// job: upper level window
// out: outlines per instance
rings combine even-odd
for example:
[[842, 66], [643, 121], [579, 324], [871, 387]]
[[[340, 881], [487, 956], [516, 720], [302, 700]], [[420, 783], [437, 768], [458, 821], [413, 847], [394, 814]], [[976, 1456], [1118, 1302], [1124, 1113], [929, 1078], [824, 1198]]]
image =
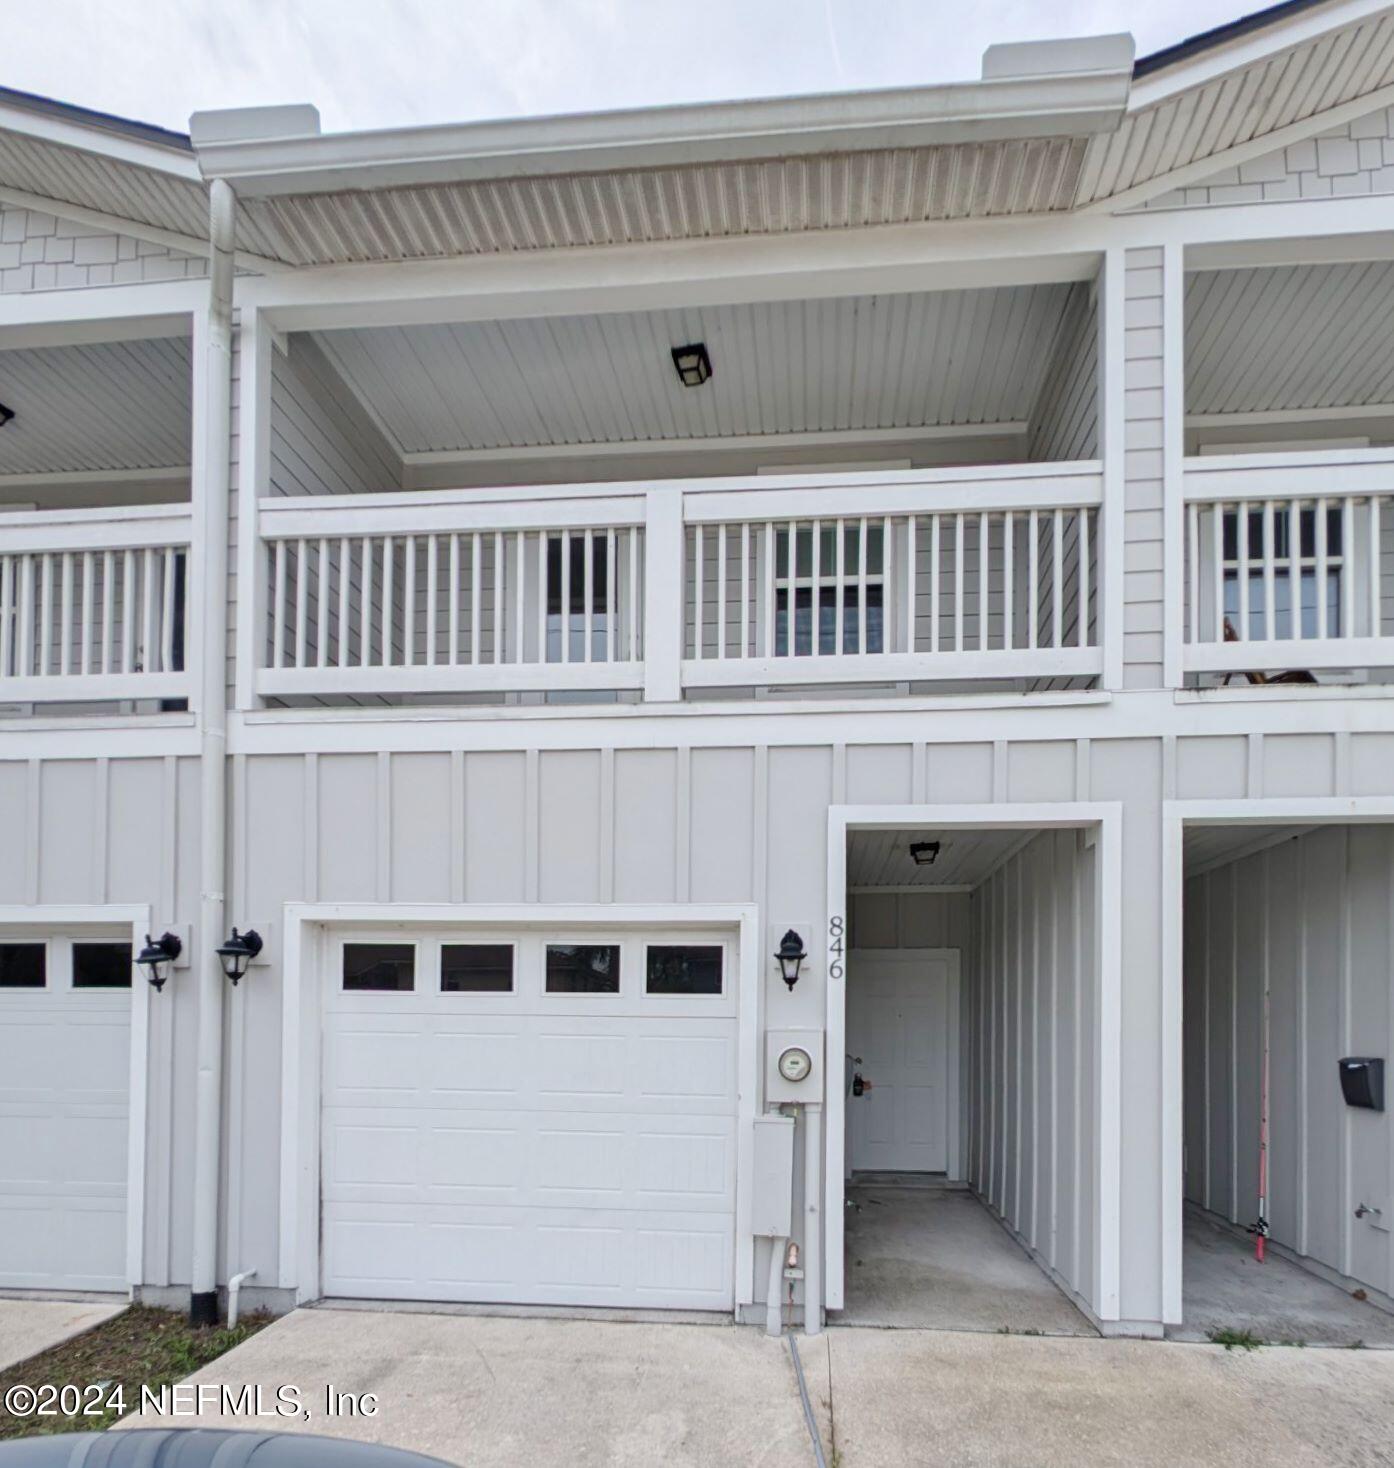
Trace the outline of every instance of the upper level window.
[[[885, 548], [883, 524], [867, 525], [864, 533], [858, 521], [840, 521], [819, 527], [815, 577], [813, 526], [777, 529], [775, 555], [775, 655], [788, 656], [881, 653], [884, 649]], [[839, 569], [839, 531], [842, 538], [842, 557]], [[863, 605], [865, 609], [865, 642], [863, 646]]]
[[[609, 550], [606, 535], [577, 531], [566, 536], [565, 555], [562, 536], [549, 535], [547, 545], [547, 661], [586, 662], [587, 606], [590, 613], [591, 660], [599, 661], [605, 658], [611, 608], [609, 604]], [[587, 574], [589, 562], [589, 595]]]
[[[1298, 521], [1297, 572], [1299, 607], [1298, 630], [1293, 627], [1293, 550], [1290, 518], [1285, 508], [1275, 511], [1272, 518], [1274, 635], [1277, 639], [1318, 637], [1318, 626], [1317, 516], [1315, 508], [1299, 510]], [[1226, 510], [1223, 517], [1224, 618], [1237, 635], [1243, 631], [1241, 578], [1247, 582], [1247, 640], [1264, 640], [1267, 636], [1267, 564], [1265, 560], [1264, 512], [1260, 509], [1249, 509], [1246, 514], [1245, 567], [1240, 566], [1239, 510]], [[1340, 621], [1342, 579], [1345, 569], [1341, 511], [1339, 507], [1326, 510], [1325, 539], [1325, 578], [1326, 636], [1343, 636]]]

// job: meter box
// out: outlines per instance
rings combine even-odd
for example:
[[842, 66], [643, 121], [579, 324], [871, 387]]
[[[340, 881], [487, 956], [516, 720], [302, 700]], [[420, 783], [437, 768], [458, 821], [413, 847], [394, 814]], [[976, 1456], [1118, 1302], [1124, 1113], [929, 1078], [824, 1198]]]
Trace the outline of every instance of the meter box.
[[754, 1156], [752, 1202], [752, 1232], [758, 1236], [781, 1238], [788, 1237], [792, 1230], [793, 1169], [795, 1118], [791, 1115], [774, 1114], [757, 1117], [754, 1122]]
[[824, 1088], [823, 1031], [814, 1029], [782, 1029], [767, 1031], [766, 1039], [765, 1099], [768, 1104], [799, 1103], [819, 1104], [822, 1100]]

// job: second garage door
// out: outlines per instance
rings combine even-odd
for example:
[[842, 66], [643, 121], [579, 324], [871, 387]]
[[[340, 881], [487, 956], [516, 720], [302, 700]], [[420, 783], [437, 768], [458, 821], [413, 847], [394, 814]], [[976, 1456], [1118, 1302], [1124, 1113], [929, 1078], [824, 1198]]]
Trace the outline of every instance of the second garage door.
[[662, 1308], [730, 1309], [733, 1300], [736, 1061], [735, 941], [714, 933], [378, 931], [338, 934], [330, 945], [323, 1093], [323, 1293], [328, 1296]]

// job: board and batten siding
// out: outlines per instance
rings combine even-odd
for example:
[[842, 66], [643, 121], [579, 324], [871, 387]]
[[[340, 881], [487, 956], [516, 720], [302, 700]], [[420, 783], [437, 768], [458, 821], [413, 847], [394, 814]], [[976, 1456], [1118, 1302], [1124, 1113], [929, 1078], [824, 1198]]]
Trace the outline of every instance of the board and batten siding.
[[969, 1088], [969, 1176], [972, 1186], [1070, 1293], [1095, 1305], [1098, 1248], [1095, 1102], [1097, 1068], [1096, 849], [1078, 829], [1040, 833], [1006, 861], [974, 895], [974, 958], [968, 969], [971, 1065]]
[[[1245, 1228], [1258, 1217], [1258, 1176], [1265, 989], [1268, 995], [1269, 1084], [1268, 1215], [1272, 1239], [1292, 1252], [1386, 1295], [1394, 1295], [1394, 1234], [1390, 1230], [1394, 1127], [1389, 1114], [1345, 1107], [1336, 1062], [1347, 1054], [1394, 1056], [1394, 825], [1361, 825], [1318, 829], [1188, 879], [1185, 889], [1184, 963], [1185, 1195], [1188, 1201]], [[1353, 1210], [1362, 1202], [1383, 1212], [1357, 1220]]]
[[[0, 759], [0, 831], [21, 833], [22, 839], [0, 841], [0, 905], [63, 904], [149, 904], [154, 932], [195, 924], [198, 914], [199, 774], [197, 757], [166, 755], [88, 759]], [[189, 968], [177, 969], [150, 1009], [143, 1283], [154, 1288], [188, 1283], [191, 1245], [197, 993]]]

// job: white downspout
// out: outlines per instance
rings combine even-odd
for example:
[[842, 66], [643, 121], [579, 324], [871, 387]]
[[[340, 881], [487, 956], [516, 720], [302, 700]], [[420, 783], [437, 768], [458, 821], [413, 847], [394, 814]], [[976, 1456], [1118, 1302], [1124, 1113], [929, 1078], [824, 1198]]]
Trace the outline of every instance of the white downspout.
[[240, 1291], [242, 1286], [248, 1279], [255, 1278], [258, 1272], [254, 1267], [232, 1275], [227, 1283], [227, 1324], [230, 1329], [238, 1323], [239, 1313]]
[[214, 949], [223, 937], [225, 916], [227, 563], [230, 478], [235, 197], [227, 181], [215, 178], [210, 182], [209, 203], [211, 289], [206, 339], [204, 425], [204, 478], [195, 508], [201, 523], [203, 554], [202, 579], [201, 694], [198, 713], [200, 736], [200, 903], [191, 967], [198, 984], [190, 1322], [196, 1325], [216, 1323], [221, 1163], [223, 1023], [226, 981]]

